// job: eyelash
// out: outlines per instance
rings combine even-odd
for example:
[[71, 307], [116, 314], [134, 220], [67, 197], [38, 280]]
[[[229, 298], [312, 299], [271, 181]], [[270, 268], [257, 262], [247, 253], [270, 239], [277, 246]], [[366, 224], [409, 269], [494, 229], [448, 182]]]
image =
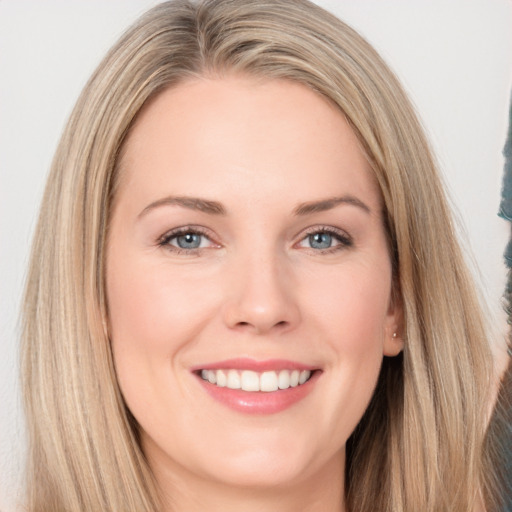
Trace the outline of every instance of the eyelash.
[[[299, 244], [311, 236], [317, 234], [326, 234], [332, 237], [339, 243], [331, 247], [323, 249], [315, 249], [311, 247], [305, 248], [317, 254], [331, 254], [349, 248], [353, 246], [353, 240], [348, 234], [341, 230], [328, 226], [316, 226], [305, 231], [299, 242]], [[185, 226], [170, 231], [164, 234], [158, 241], [158, 246], [164, 248], [177, 254], [183, 254], [187, 255], [200, 254], [205, 248], [203, 247], [188, 249], [178, 247], [169, 243], [174, 239], [187, 234], [198, 235], [206, 238], [214, 244], [208, 231], [200, 227], [192, 226]]]
[[350, 248], [354, 245], [353, 240], [346, 232], [329, 226], [316, 226], [307, 230], [306, 231], [299, 242], [300, 243], [307, 239], [309, 237], [315, 234], [326, 234], [332, 236], [340, 244], [324, 249], [316, 249], [309, 247], [308, 249], [316, 254], [327, 255]]
[[158, 241], [158, 246], [166, 249], [178, 255], [182, 254], [186, 255], [199, 254], [204, 248], [185, 249], [169, 244], [173, 239], [189, 234], [194, 235], [198, 235], [206, 238], [211, 241], [213, 241], [207, 230], [196, 226], [185, 226], [170, 231], [164, 234]]

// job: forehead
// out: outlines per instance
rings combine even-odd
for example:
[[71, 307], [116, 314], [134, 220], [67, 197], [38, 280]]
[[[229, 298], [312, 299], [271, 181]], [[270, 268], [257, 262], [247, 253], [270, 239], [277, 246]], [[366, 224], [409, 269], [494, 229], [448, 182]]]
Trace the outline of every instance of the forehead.
[[168, 193], [193, 193], [207, 197], [212, 194], [223, 195], [227, 187], [242, 194], [254, 195], [259, 191], [269, 196], [278, 195], [284, 200], [292, 185], [296, 200], [308, 200], [317, 195], [325, 196], [335, 183], [340, 187], [339, 191], [368, 196], [367, 200], [380, 203], [380, 194], [366, 158], [357, 138], [339, 109], [327, 100], [304, 85], [285, 80], [258, 80], [248, 77], [231, 77], [215, 79], [202, 78], [187, 81], [162, 92], [150, 101], [140, 113], [126, 141], [120, 166], [121, 182], [127, 187], [130, 183], [140, 191], [150, 188], [159, 188]]

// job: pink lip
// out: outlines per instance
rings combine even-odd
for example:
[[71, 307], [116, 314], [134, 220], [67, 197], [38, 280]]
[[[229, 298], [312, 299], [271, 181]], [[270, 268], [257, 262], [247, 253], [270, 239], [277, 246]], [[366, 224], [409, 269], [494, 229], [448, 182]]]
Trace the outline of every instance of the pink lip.
[[208, 370], [225, 369], [250, 370], [258, 372], [271, 371], [279, 371], [284, 369], [293, 370], [314, 370], [319, 368], [313, 366], [300, 363], [294, 361], [279, 359], [275, 359], [260, 361], [248, 358], [237, 358], [235, 359], [229, 359], [191, 368], [191, 371], [195, 372], [204, 369]]
[[[285, 410], [304, 399], [313, 389], [322, 372], [317, 368], [299, 363], [285, 360], [276, 360], [258, 361], [242, 358], [221, 361], [192, 369], [202, 387], [212, 398], [235, 411], [247, 414], [274, 414]], [[202, 379], [197, 372], [202, 369], [225, 369], [250, 370], [259, 372], [268, 371], [278, 371], [282, 369], [297, 370], [308, 370], [313, 371], [311, 378], [305, 383], [296, 387], [270, 392], [251, 392], [230, 389], [226, 387], [219, 387]]]

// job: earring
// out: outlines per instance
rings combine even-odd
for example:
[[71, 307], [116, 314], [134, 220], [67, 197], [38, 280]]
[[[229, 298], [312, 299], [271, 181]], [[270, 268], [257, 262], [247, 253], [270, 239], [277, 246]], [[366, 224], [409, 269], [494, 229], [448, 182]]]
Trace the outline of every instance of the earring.
[[397, 338], [397, 334], [395, 331], [392, 335], [392, 338], [395, 339]]

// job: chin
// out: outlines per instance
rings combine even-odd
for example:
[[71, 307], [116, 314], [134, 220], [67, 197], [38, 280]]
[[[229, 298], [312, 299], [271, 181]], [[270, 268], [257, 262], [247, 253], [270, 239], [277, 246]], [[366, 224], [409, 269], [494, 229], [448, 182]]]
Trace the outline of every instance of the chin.
[[[303, 437], [285, 436], [270, 427], [265, 434], [252, 431], [252, 435], [239, 437], [235, 434], [228, 443], [223, 436], [216, 442], [212, 431], [207, 443], [201, 442], [195, 443], [191, 450], [187, 450], [171, 458], [172, 451], [156, 445], [147, 439], [143, 446], [153, 469], [165, 467], [176, 477], [186, 476], [199, 479], [212, 485], [218, 485], [247, 490], [257, 490], [293, 487], [300, 484], [327, 463], [318, 456], [319, 451], [310, 440]], [[337, 460], [342, 461], [342, 453]]]
[[299, 461], [290, 461], [288, 457], [284, 457], [277, 461], [275, 457], [267, 457], [263, 456], [250, 458], [250, 460], [243, 458], [238, 461], [224, 461], [224, 466], [210, 476], [218, 482], [234, 488], [238, 488], [259, 490], [292, 487], [299, 484], [307, 478], [309, 471], [307, 464], [303, 464]]
[[343, 450], [339, 454], [322, 456], [323, 450], [309, 438], [297, 438], [282, 435], [265, 439], [265, 436], [255, 437], [251, 443], [236, 443], [235, 439], [227, 453], [223, 450], [222, 456], [214, 457], [215, 462], [213, 465], [211, 458], [202, 461], [211, 478], [230, 486], [243, 488], [262, 489], [267, 488], [272, 489], [293, 487], [306, 481], [315, 473], [321, 472], [321, 468], [329, 464], [329, 460], [334, 460], [339, 468], [343, 468]]

